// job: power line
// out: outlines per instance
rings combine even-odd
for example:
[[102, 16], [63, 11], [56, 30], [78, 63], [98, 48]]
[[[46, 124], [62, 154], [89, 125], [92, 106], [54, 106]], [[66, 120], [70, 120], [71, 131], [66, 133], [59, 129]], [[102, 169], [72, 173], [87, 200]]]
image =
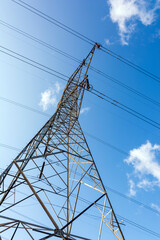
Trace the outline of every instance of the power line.
[[134, 114], [138, 114], [139, 115], [143, 118], [147, 119], [149, 121], [153, 122], [155, 124], [160, 125], [160, 123], [157, 122], [147, 117], [131, 108], [126, 106], [126, 105], [123, 104], [116, 100], [115, 100], [107, 95], [97, 90], [95, 90], [94, 87], [92, 91], [94, 91], [98, 94], [99, 94], [104, 97], [105, 97], [110, 100], [112, 101], [117, 105], [118, 104], [124, 108], [125, 108], [130, 111], [134, 113]]
[[[127, 223], [147, 233], [149, 233], [149, 234], [154, 236], [160, 238], [160, 234], [156, 232], [141, 225], [118, 214], [116, 214], [120, 219], [125, 221]], [[94, 216], [95, 220], [98, 218], [102, 218], [101, 217], [95, 214], [85, 213], [83, 213], [87, 216], [92, 218], [92, 220]], [[56, 204], [53, 204], [52, 202], [52, 206], [59, 207], [61, 208], [61, 206]], [[83, 202], [87, 202], [82, 200], [84, 199], [83, 198], [82, 198], [79, 200]], [[21, 214], [20, 215], [24, 217], [28, 217], [27, 216]], [[78, 211], [75, 211], [77, 214], [81, 212]], [[17, 214], [19, 214], [17, 211], [13, 211]], [[90, 204], [91, 202], [88, 201]], [[45, 203], [48, 204], [50, 203]], [[97, 205], [99, 205], [98, 203]]]
[[[59, 78], [62, 80], [67, 81], [69, 77], [66, 75], [57, 71], [42, 64], [22, 55], [11, 50], [5, 47], [1, 46], [0, 47], [6, 51], [0, 50], [0, 52], [1, 52], [19, 60], [36, 68]], [[123, 104], [113, 99], [108, 96], [97, 90], [93, 89], [94, 90], [88, 90], [89, 92], [107, 102], [130, 114], [155, 127], [156, 128], [160, 129], [160, 127], [157, 125], [160, 125], [160, 124], [153, 120], [130, 108]], [[6, 52], [7, 51], [9, 52]], [[57, 75], [58, 74], [60, 75]]]
[[[160, 236], [160, 235], [154, 232], [148, 229], [148, 232], [152, 234], [153, 235], [154, 233], [156, 237], [156, 234], [157, 234], [158, 238]], [[145, 230], [146, 231], [144, 227], [139, 225], [136, 223], [135, 224], [135, 225], [140, 226], [142, 230]], [[99, 92], [99, 94], [103, 95], [105, 94], [103, 94]], [[128, 220], [129, 221], [133, 223], [132, 221]], [[143, 114], [137, 113], [141, 115]], [[107, 96], [108, 97], [106, 94], [105, 97]], [[151, 120], [151, 121], [155, 122], [152, 120]], [[47, 68], [49, 69], [48, 66]], [[44, 65], [43, 67], [45, 67]], [[114, 99], [113, 101], [115, 101]], [[145, 117], [144, 115], [143, 117]], [[157, 122], [156, 124], [158, 124]], [[21, 56], [22, 56], [22, 55], [21, 54]], [[51, 70], [51, 69], [50, 68], [50, 70]], [[56, 71], [55, 70], [55, 72], [56, 72]], [[57, 73], [58, 73], [58, 72], [57, 71]], [[94, 91], [95, 91], [95, 90], [94, 89]], [[121, 105], [122, 105], [122, 104], [121, 103]], [[123, 106], [124, 106], [124, 105], [123, 104]], [[132, 110], [132, 109], [131, 108], [131, 110]], [[158, 235], [159, 235], [159, 236], [158, 236]]]
[[[116, 191], [117, 190], [113, 190], [112, 188], [107, 187], [109, 190], [129, 200], [130, 200], [135, 203], [148, 209], [153, 211], [153, 212], [157, 213], [157, 211], [144, 204], [137, 201], [128, 197], [121, 193]], [[146, 231], [151, 234], [157, 236], [159, 235], [153, 233], [156, 233], [152, 231], [152, 230], [144, 228], [143, 226], [139, 225], [136, 223], [132, 221], [127, 219], [127, 218], [122, 217], [119, 215], [117, 215], [123, 219], [125, 219], [126, 222], [130, 223], [130, 224], [135, 226], [136, 227], [140, 228], [141, 230]], [[7, 144], [6, 147], [8, 147]], [[13, 147], [12, 148], [13, 150]]]
[[160, 238], [160, 234], [149, 229], [139, 224], [137, 224], [137, 223], [130, 220], [121, 216], [118, 214], [116, 215], [126, 222], [140, 229], [140, 230], [144, 230], [143, 231], [148, 233], [156, 237]]
[[89, 68], [98, 74], [111, 81], [126, 89], [131, 92], [144, 99], [159, 107], [160, 107], [160, 102], [159, 102], [144, 94], [129, 86], [123, 83], [117, 79], [112, 77], [109, 75], [97, 69], [92, 67], [93, 66], [89, 66], [91, 67]]
[[21, 149], [14, 147], [13, 146], [1, 143], [0, 142], [0, 146], [5, 148], [17, 151], [20, 151]]
[[[1, 52], [7, 55], [23, 62], [45, 72], [52, 75], [65, 81], [69, 78], [68, 76], [61, 73], [40, 63], [37, 62], [18, 53], [11, 50], [3, 46], [0, 46], [0, 48], [4, 49], [6, 51], [0, 50], [0, 52]], [[59, 74], [60, 76], [56, 75]], [[67, 79], [63, 78], [66, 77]], [[9, 52], [6, 52], [7, 51]], [[54, 74], [55, 73], [57, 74]]]
[[[123, 198], [134, 203], [134, 204], [139, 205], [139, 206], [144, 208], [157, 214], [160, 215], [160, 212], [158, 210], [154, 209], [151, 207], [145, 204], [144, 203], [134, 199], [114, 189], [110, 187], [105, 185], [105, 188], [111, 192], [117, 195], [118, 195]], [[3, 147], [9, 148], [13, 149], [17, 151], [19, 151], [22, 149], [15, 148], [15, 147], [4, 144], [2, 144]], [[26, 176], [34, 180], [38, 179], [37, 178], [37, 177], [27, 174]], [[15, 174], [14, 170], [13, 172], [12, 170], [12, 174]], [[6, 169], [0, 168], [1, 170], [5, 170]], [[80, 173], [78, 174], [78, 172], [75, 174], [79, 175], [80, 175]], [[103, 205], [99, 204], [97, 205], [99, 205], [103, 207]], [[88, 201], [84, 199], [84, 200], [88, 202]], [[28, 169], [29, 170], [24, 170], [26, 171], [30, 170]], [[88, 180], [90, 180], [89, 178]], [[1, 142], [0, 144], [1, 145]], [[47, 167], [47, 164], [46, 165]], [[82, 197], [81, 198], [82, 200]]]
[[[1, 20], [0, 19], [0, 24], [22, 35], [42, 45], [70, 59], [78, 63], [82, 63], [80, 62], [82, 61], [73, 56], [59, 49], [54, 46], [47, 43], [25, 32], [5, 22]], [[90, 66], [90, 69], [101, 76], [102, 76], [107, 79], [124, 88], [133, 93], [146, 100], [159, 107], [160, 107], [160, 103], [157, 101], [136, 90], [133, 88], [132, 88], [118, 80], [114, 78], [100, 70], [92, 66]]]
[[134, 199], [118, 191], [107, 186], [105, 186], [108, 190], [126, 199], [140, 206], [141, 207], [146, 208], [146, 209], [151, 211], [159, 215], [160, 215], [160, 212], [158, 210], [154, 209], [151, 207], [145, 204], [144, 203]]
[[[154, 231], [152, 231], [152, 230], [145, 227], [131, 220], [129, 220], [129, 219], [122, 216], [118, 214], [116, 214], [120, 219], [126, 221], [124, 222], [128, 223], [133, 226], [138, 228], [143, 231], [148, 233], [156, 237], [160, 238], [160, 234]], [[91, 214], [87, 214], [90, 215], [92, 216], [90, 217], [98, 217], [98, 216]], [[86, 202], [86, 200], [82, 198], [80, 200], [84, 202]], [[98, 203], [97, 205], [98, 205], [102, 207], [104, 206]], [[91, 203], [90, 201], [87, 202]], [[96, 207], [95, 205], [94, 207]]]
[[[141, 230], [154, 236], [160, 238], [160, 234], [137, 223], [133, 221], [118, 214], [116, 214], [120, 219], [133, 226], [140, 229]], [[98, 215], [87, 213], [84, 214], [89, 217], [96, 218], [94, 219], [101, 218]], [[82, 202], [90, 204], [92, 203], [90, 201], [85, 199], [82, 197], [81, 197], [78, 199]], [[15, 213], [29, 219], [26, 215], [22, 215], [22, 214], [14, 210]], [[39, 182], [39, 179], [38, 178], [34, 177], [32, 178], [31, 174], [26, 176], [31, 177], [31, 179], [35, 179], [34, 180], [38, 179]], [[52, 202], [52, 206], [60, 207], [61, 209], [61, 206], [57, 204], [53, 204]], [[98, 206], [103, 207], [103, 205], [98, 203], [97, 204]], [[19, 193], [26, 195], [25, 193], [21, 192]], [[97, 206], [93, 205], [94, 208], [97, 208], [95, 207]], [[31, 206], [35, 204], [30, 204]], [[76, 213], [79, 213], [77, 210]], [[73, 196], [71, 197], [75, 197], [77, 196]], [[107, 208], [105, 205], [105, 209]], [[32, 220], [34, 219], [29, 218]]]
[[110, 143], [103, 140], [104, 139], [99, 138], [88, 132], [84, 131], [85, 134], [93, 139], [94, 139], [99, 142], [113, 149], [122, 154], [126, 156], [128, 156], [128, 153], [114, 145]]
[[[30, 5], [26, 3], [21, 0], [10, 0], [17, 4], [35, 14], [51, 23], [73, 35], [82, 40], [92, 45], [94, 45], [96, 42], [86, 36], [75, 30], [71, 28], [52, 17], [51, 17], [48, 15]], [[136, 70], [140, 72], [154, 80], [159, 83], [160, 83], [160, 78], [154, 74], [148, 71], [127, 59], [121, 56], [110, 50], [102, 45], [101, 46], [101, 50], [106, 53], [118, 60], [122, 62]]]
[[10, 103], [23, 108], [29, 110], [40, 114], [47, 117], [50, 117], [52, 115], [43, 112], [36, 109], [23, 104], [17, 102], [9, 99], [7, 98], [1, 97], [0, 95], [0, 100]]
[[[19, 107], [23, 108], [27, 110], [29, 110], [36, 113], [40, 114], [46, 117], [51, 117], [51, 115], [38, 110], [34, 108], [28, 106], [6, 98], [0, 96], [0, 100], [7, 102], [11, 104], [13, 104]], [[113, 145], [108, 142], [105, 141], [93, 135], [92, 134], [85, 131], [84, 131], [86, 135], [87, 135], [92, 138], [101, 143], [108, 146], [109, 147], [115, 150], [124, 155], [128, 156], [128, 153], [121, 149], [120, 149]], [[110, 102], [108, 102], [112, 104], [114, 103]], [[100, 97], [101, 99], [101, 96]]]
[[141, 67], [127, 59], [119, 55], [103, 46], [101, 46], [103, 47], [99, 49], [106, 53], [110, 55], [120, 61], [131, 67], [136, 70], [151, 78], [157, 82], [160, 83], [160, 78], [157, 76], [153, 74]]
[[[101, 99], [111, 104], [116, 107], [117, 107], [122, 110], [128, 113], [141, 120], [158, 129], [160, 129], [160, 127], [156, 125], [160, 125], [160, 124], [151, 119], [150, 120], [146, 120], [150, 118], [146, 117], [143, 115], [144, 117], [140, 117], [142, 116], [142, 114], [141, 114], [137, 112], [137, 113], [136, 115], [136, 111], [130, 108], [123, 104], [119, 103], [119, 102], [113, 99], [110, 100], [106, 99], [107, 98], [111, 98], [106, 95], [106, 98], [102, 95], [104, 95], [103, 93], [99, 94], [96, 94], [98, 93], [92, 91], [92, 93], [89, 89], [89, 93], [90, 92]], [[123, 107], [122, 105], [123, 105], [125, 106]]]
[[[17, 106], [33, 112], [37, 113], [46, 117], [51, 117], [52, 115], [45, 113], [34, 108], [32, 108], [28, 106], [6, 98], [0, 96], [0, 100], [7, 102], [11, 104], [13, 104]], [[119, 152], [124, 155], [125, 155], [129, 156], [127, 155], [129, 154], [124, 151], [111, 144], [110, 143], [103, 140], [85, 131], [84, 132], [85, 134], [99, 142]], [[0, 146], [5, 147], [9, 146], [8, 147], [8, 148], [13, 149], [14, 147], [0, 143]], [[20, 150], [19, 148], [18, 150]]]
[[32, 39], [31, 40], [36, 42], [50, 49], [51, 50], [52, 50], [72, 60], [73, 60], [78, 63], [82, 63], [80, 62], [82, 61], [73, 56], [57, 48], [52, 45], [49, 44], [44, 41], [41, 41], [43, 40], [37, 38], [32, 35], [28, 34], [28, 33], [21, 30], [17, 28], [12, 25], [9, 24], [4, 21], [0, 20], [0, 24], [16, 32], [17, 33], [21, 34], [23, 36], [27, 37], [28, 39]]
[[17, 4], [28, 10], [33, 13], [46, 20], [51, 23], [73, 35], [86, 42], [92, 45], [96, 44], [95, 43], [95, 42], [82, 34], [77, 31], [76, 31], [64, 24], [51, 17], [35, 8], [28, 4], [24, 2], [19, 0], [19, 2], [18, 2], [14, 0], [10, 0]]

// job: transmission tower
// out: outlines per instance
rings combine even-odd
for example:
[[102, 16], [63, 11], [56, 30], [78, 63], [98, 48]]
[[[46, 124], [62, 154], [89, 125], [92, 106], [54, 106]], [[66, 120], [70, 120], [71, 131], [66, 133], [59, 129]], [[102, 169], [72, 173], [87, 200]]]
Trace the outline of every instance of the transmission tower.
[[[100, 46], [96, 43], [87, 56], [71, 76], [68, 81], [58, 105], [55, 113], [2, 173], [0, 177], [0, 184], [1, 188], [0, 195], [0, 239], [25, 239], [56, 239], [56, 238], [72, 240], [79, 239], [87, 240], [88, 239], [113, 239], [125, 240], [121, 228], [121, 222], [118, 221], [103, 183], [80, 125], [78, 119], [85, 90], [89, 90], [90, 87], [87, 74], [95, 49]], [[94, 219], [93, 213], [96, 213], [96, 227], [92, 227], [87, 217], [92, 216]], [[18, 213], [17, 209], [22, 210]]]

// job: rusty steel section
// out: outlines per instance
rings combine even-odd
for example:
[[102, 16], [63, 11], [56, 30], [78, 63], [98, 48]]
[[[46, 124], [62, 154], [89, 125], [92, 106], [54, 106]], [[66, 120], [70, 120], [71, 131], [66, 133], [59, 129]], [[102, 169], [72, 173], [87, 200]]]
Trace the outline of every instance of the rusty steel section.
[[[90, 232], [86, 232], [86, 225], [91, 223], [83, 221], [85, 214], [91, 213], [92, 209], [97, 215], [97, 223], [94, 235], [96, 240], [104, 239], [103, 236], [113, 236], [113, 239], [125, 240], [121, 228], [121, 224], [118, 220], [114, 211], [90, 150], [78, 120], [85, 90], [89, 90], [88, 71], [95, 49], [100, 46], [96, 43], [87, 56], [78, 67], [69, 79], [63, 93], [55, 113], [40, 130], [27, 145], [3, 172], [0, 177], [0, 238], [3, 239], [30, 239], [54, 239], [56, 238], [73, 240], [78, 239], [90, 239]], [[17, 213], [17, 209], [21, 209], [21, 215]], [[105, 235], [104, 231], [108, 231], [110, 235]], [[27, 222], [25, 217], [27, 214], [28, 217]], [[34, 219], [30, 218], [34, 215]]]

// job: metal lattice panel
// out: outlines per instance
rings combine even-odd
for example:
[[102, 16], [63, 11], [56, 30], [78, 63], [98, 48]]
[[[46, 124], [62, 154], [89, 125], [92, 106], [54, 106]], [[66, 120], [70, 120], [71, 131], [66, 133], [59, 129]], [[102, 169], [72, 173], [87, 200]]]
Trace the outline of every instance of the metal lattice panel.
[[[90, 63], [97, 45], [96, 44], [86, 58], [75, 71], [69, 79], [59, 104], [55, 113], [36, 135], [2, 174], [0, 180], [1, 186], [0, 201], [1, 207], [0, 214], [0, 233], [3, 240], [3, 233], [10, 237], [9, 239], [18, 239], [25, 234], [25, 239], [53, 239], [57, 237], [64, 239], [87, 239], [89, 235], [82, 229], [86, 222], [81, 222], [81, 230], [78, 231], [79, 222], [83, 215], [89, 212], [94, 208], [96, 212], [99, 224], [95, 230], [96, 238], [100, 239], [102, 232], [102, 224], [107, 226], [106, 230], [109, 229], [117, 239], [124, 239], [121, 229], [99, 174], [82, 130], [79, 123], [78, 118], [85, 89], [89, 88], [87, 74]], [[28, 219], [31, 211], [34, 214], [35, 218], [28, 221], [23, 220], [23, 214], [21, 218], [16, 218], [8, 215], [9, 210], [16, 214], [15, 207], [20, 206], [25, 203], [28, 204], [23, 212], [28, 213]], [[39, 216], [43, 219], [44, 225], [38, 224]], [[33, 203], [38, 204], [39, 207], [34, 207]], [[85, 73], [81, 74], [84, 67]]]

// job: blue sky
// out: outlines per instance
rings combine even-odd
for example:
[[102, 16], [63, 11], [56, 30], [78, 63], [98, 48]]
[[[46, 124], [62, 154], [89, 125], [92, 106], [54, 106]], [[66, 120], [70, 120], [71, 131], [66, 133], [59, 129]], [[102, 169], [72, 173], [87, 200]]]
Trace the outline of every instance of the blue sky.
[[[160, 130], [104, 102], [88, 93], [85, 93], [80, 120], [81, 125], [83, 130], [107, 142], [128, 153], [128, 157], [86, 135], [87, 140], [102, 178], [105, 185], [131, 197], [155, 209], [160, 212]], [[160, 59], [160, 1], [106, 0], [99, 1], [73, 0], [68, 1], [28, 0], [26, 2], [70, 27], [148, 70], [160, 77], [160, 69], [159, 65]], [[1, 64], [0, 77], [1, 84], [0, 91], [1, 116], [0, 133], [0, 143], [22, 149], [47, 120], [47, 117], [20, 107], [2, 100], [4, 98], [20, 103], [52, 115], [65, 86], [65, 82], [6, 55], [0, 52], [0, 60]], [[0, 20], [26, 32], [82, 60], [91, 49], [90, 45], [19, 6], [11, 0], [0, 0]], [[75, 62], [5, 27], [0, 23], [0, 45], [10, 49], [60, 72], [70, 76], [77, 66]], [[138, 72], [99, 50], [96, 50], [92, 63], [93, 66], [153, 99], [160, 103], [160, 83]], [[95, 89], [99, 90], [156, 121], [160, 123], [160, 107], [130, 92], [124, 88], [89, 70], [89, 80]], [[154, 231], [159, 233], [159, 227], [160, 215], [154, 213], [130, 202], [113, 193], [108, 191], [116, 213]], [[123, 229], [126, 239], [152, 239], [154, 237], [126, 223]], [[4, 169], [18, 153], [14, 150], [8, 149], [0, 146], [0, 168]]]

